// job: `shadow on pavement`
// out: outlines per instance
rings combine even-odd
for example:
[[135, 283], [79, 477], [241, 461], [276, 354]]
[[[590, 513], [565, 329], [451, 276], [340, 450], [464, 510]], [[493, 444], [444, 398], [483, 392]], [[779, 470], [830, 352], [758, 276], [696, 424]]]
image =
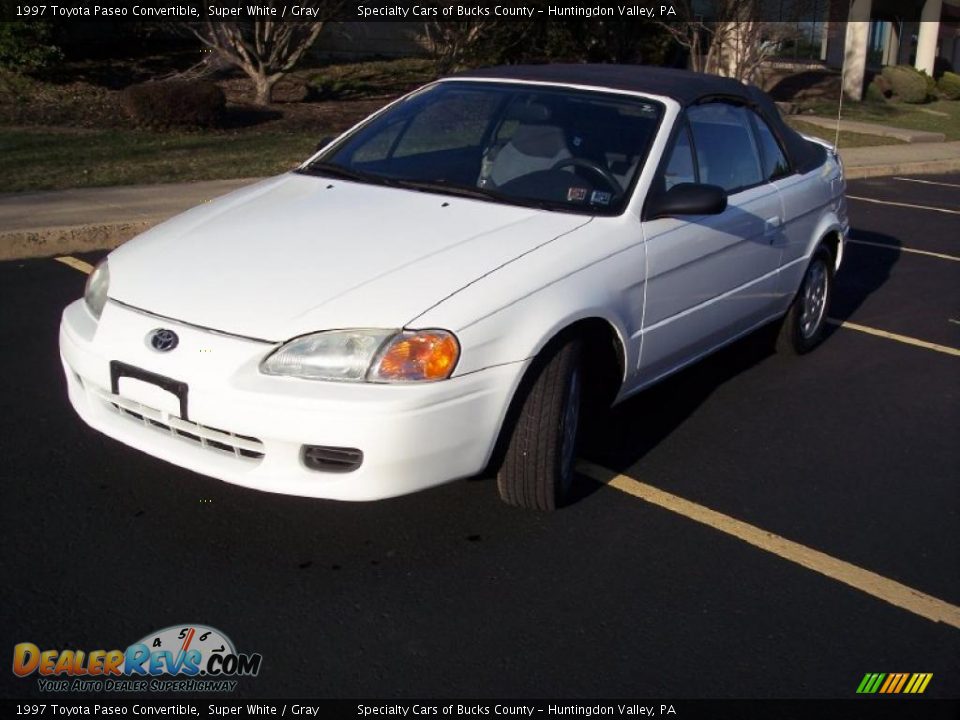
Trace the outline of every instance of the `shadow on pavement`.
[[[777, 324], [759, 330], [677, 373], [608, 411], [598, 418], [590, 432], [591, 440], [581, 454], [587, 459], [620, 472], [624, 471], [643, 457], [673, 432], [705, 402], [720, 386], [773, 355]], [[885, 284], [900, 255], [899, 250], [862, 252], [862, 246], [848, 245], [846, 257], [837, 277], [829, 315], [840, 320], [848, 319], [867, 298]], [[876, 232], [852, 230], [850, 238], [890, 245], [898, 249], [901, 244], [896, 238]], [[601, 485], [582, 475], [571, 502], [576, 502], [598, 490]], [[836, 326], [828, 325], [825, 342], [829, 343]]]
[[[891, 250], [868, 248], [855, 244], [847, 244], [845, 258], [837, 276], [829, 313], [831, 317], [841, 320], [848, 320], [866, 300], [871, 295], [886, 283], [894, 266], [900, 260], [902, 243], [897, 238], [881, 233], [854, 228], [850, 229], [849, 239], [854, 240], [891, 246]], [[836, 330], [836, 326], [828, 326], [828, 335]]]
[[[774, 329], [768, 326], [718, 351], [711, 356], [684, 369], [613, 408], [595, 420], [597, 425], [591, 430], [591, 441], [582, 454], [587, 459], [617, 471], [625, 471], [672, 433], [708, 399], [713, 392], [725, 383], [756, 365], [773, 354]], [[601, 487], [593, 481], [580, 482], [578, 499], [585, 497]]]

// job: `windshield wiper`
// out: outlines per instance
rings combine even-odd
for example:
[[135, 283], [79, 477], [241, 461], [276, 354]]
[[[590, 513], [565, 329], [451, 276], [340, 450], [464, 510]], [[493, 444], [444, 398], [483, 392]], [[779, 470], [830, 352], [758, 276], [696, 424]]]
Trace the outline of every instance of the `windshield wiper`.
[[375, 174], [357, 170], [333, 163], [314, 162], [295, 171], [299, 173], [308, 174], [374, 184], [389, 185], [393, 184], [390, 179]]
[[396, 185], [404, 188], [443, 193], [457, 196], [505, 202], [506, 198], [500, 194], [480, 188], [474, 188], [453, 184], [443, 180], [432, 181], [405, 179], [396, 179]]

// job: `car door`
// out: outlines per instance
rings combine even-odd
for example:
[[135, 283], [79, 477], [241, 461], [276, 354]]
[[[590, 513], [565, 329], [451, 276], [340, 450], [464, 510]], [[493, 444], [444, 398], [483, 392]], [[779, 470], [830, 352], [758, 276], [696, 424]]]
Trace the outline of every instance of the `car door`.
[[697, 182], [718, 185], [728, 192], [728, 208], [719, 215], [644, 220], [643, 230], [647, 251], [647, 287], [643, 318], [640, 363], [641, 382], [645, 384], [702, 355], [773, 316], [776, 311], [775, 292], [781, 249], [782, 204], [777, 189], [767, 181], [747, 107], [724, 102], [712, 102], [688, 108], [667, 152], [650, 193], [665, 191], [678, 182]]
[[820, 218], [816, 211], [823, 200], [819, 194], [808, 191], [811, 186], [817, 187], [820, 178], [800, 175], [792, 169], [782, 146], [776, 135], [764, 118], [758, 113], [750, 111], [762, 158], [764, 173], [769, 182], [778, 189], [783, 209], [782, 221], [776, 243], [781, 250], [779, 262], [780, 266], [776, 288], [778, 306], [782, 309], [787, 306], [795, 293], [806, 265], [804, 261], [810, 239]]

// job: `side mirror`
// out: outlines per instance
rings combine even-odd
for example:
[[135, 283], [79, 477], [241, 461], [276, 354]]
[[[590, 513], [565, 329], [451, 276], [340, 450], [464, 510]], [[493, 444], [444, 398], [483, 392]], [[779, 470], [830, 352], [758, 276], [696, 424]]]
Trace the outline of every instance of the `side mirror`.
[[333, 135], [326, 135], [321, 137], [315, 148], [315, 152], [321, 150], [335, 140], [337, 136]]
[[724, 189], [716, 185], [688, 183], [681, 183], [674, 186], [669, 190], [655, 197], [649, 202], [646, 212], [646, 218], [651, 220], [657, 218], [690, 215], [711, 215], [723, 213], [727, 206], [727, 195]]

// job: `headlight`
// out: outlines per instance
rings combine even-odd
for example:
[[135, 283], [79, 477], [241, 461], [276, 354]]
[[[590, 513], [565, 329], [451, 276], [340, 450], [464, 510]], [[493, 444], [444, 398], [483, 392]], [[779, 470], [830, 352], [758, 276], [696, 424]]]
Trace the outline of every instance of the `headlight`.
[[109, 273], [107, 261], [105, 258], [97, 265], [87, 278], [84, 294], [84, 298], [87, 306], [92, 314], [99, 320], [107, 299], [109, 284]]
[[307, 379], [361, 382], [414, 382], [446, 379], [452, 373], [459, 355], [459, 345], [451, 333], [440, 330], [401, 332], [394, 330], [360, 329], [322, 332], [301, 337], [288, 342], [266, 358], [261, 364], [261, 371], [266, 374], [298, 377]]

